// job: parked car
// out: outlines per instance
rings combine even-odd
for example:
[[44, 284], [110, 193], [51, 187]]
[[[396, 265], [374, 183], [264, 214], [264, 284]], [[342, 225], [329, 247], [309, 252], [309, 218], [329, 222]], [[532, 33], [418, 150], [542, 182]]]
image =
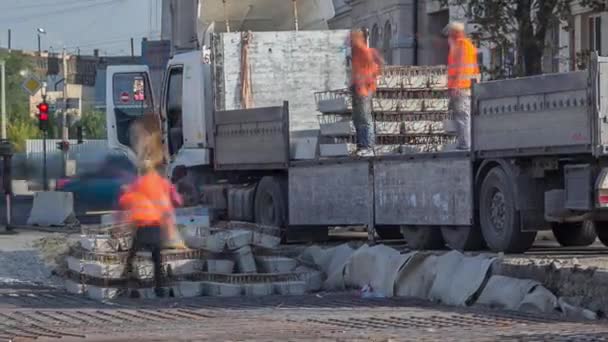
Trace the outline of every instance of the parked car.
[[56, 187], [56, 191], [64, 191], [74, 193], [75, 208], [93, 208], [97, 210], [107, 210], [116, 208], [122, 185], [128, 184], [133, 181], [137, 174], [136, 167], [128, 160], [126, 156], [108, 156], [95, 171], [84, 173], [80, 175], [65, 178], [57, 180]]

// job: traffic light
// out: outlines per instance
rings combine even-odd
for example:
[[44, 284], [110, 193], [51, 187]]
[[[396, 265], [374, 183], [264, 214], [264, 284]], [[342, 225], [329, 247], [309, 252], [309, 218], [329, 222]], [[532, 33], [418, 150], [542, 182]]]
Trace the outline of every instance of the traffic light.
[[47, 131], [48, 129], [49, 113], [49, 105], [45, 102], [43, 102], [37, 105], [38, 111], [39, 129], [43, 131]]

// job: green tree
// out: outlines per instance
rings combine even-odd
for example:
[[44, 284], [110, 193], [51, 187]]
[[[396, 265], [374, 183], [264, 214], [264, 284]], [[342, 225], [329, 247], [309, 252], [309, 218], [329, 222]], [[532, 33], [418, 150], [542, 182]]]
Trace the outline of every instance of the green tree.
[[[463, 9], [467, 20], [477, 26], [476, 32], [472, 35], [475, 40], [487, 43], [500, 51], [514, 50], [516, 57], [512, 64], [515, 76], [521, 76], [534, 75], [542, 73], [542, 59], [547, 47], [546, 37], [551, 26], [563, 22], [571, 22], [571, 6], [575, 3], [597, 10], [603, 10], [605, 6], [604, 0], [440, 0], [443, 5], [455, 6]], [[494, 79], [504, 77], [500, 67], [495, 70], [487, 70]]]
[[17, 152], [23, 152], [25, 149], [25, 139], [40, 138], [40, 133], [37, 126], [37, 121], [30, 116], [29, 107], [29, 95], [24, 92], [21, 86], [24, 80], [23, 74], [31, 73], [33, 69], [33, 60], [29, 57], [19, 53], [0, 53], [0, 59], [4, 60], [6, 64], [6, 78], [7, 120], [7, 132], [8, 138]]
[[105, 139], [107, 138], [105, 113], [100, 111], [92, 111], [83, 113], [79, 123], [83, 129], [83, 135], [85, 139]]

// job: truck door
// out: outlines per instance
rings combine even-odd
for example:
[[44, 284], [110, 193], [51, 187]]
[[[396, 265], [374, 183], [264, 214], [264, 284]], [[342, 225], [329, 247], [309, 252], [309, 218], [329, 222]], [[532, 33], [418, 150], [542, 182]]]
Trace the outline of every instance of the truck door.
[[132, 143], [130, 135], [131, 124], [137, 119], [145, 115], [155, 115], [154, 99], [153, 98], [148, 67], [143, 65], [126, 65], [122, 66], [108, 66], [106, 74], [106, 113], [107, 135], [109, 148], [124, 151], [132, 161], [135, 161], [135, 154], [132, 148]]
[[608, 57], [599, 56], [595, 53], [592, 56], [592, 62], [590, 66], [591, 80], [593, 85], [592, 92], [592, 107], [594, 108], [593, 112], [597, 115], [596, 120], [597, 124], [596, 131], [596, 156], [604, 156], [608, 155]]

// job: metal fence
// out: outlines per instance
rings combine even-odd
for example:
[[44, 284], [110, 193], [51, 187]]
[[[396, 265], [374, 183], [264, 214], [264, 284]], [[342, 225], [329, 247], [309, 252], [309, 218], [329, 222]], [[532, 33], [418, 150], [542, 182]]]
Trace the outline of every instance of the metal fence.
[[[68, 159], [75, 161], [77, 174], [94, 170], [107, 156], [118, 153], [109, 149], [106, 140], [86, 140], [82, 144], [78, 144], [76, 140], [69, 140], [70, 146], [68, 154]], [[15, 179], [37, 180], [41, 178], [43, 163], [43, 139], [27, 139], [26, 146], [25, 158], [20, 158], [24, 164], [15, 169]], [[47, 167], [48, 177], [52, 179], [60, 177], [62, 170], [62, 152], [57, 148], [57, 143], [63, 141], [59, 139], [48, 139], [46, 147], [47, 159]]]

